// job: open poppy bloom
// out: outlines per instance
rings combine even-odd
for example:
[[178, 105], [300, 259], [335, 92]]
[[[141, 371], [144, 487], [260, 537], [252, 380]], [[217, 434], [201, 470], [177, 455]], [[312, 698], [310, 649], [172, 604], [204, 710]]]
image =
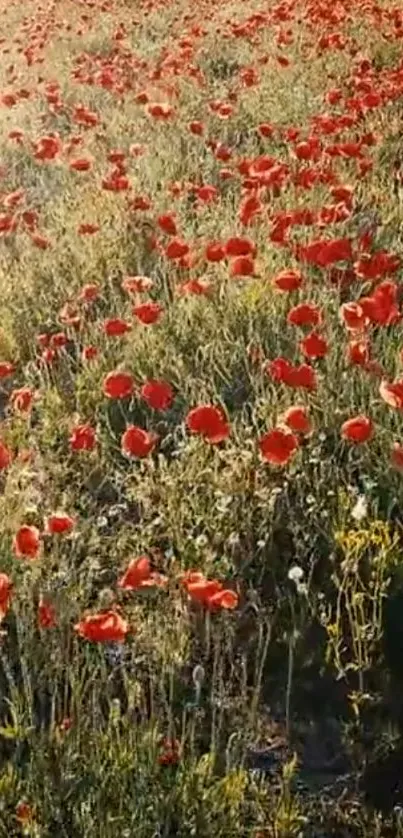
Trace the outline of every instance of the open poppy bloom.
[[206, 245], [205, 252], [205, 257], [208, 262], [217, 263], [221, 261], [225, 258], [226, 252], [225, 246], [218, 242], [210, 242]]
[[100, 231], [100, 227], [97, 223], [83, 222], [78, 225], [77, 229], [78, 235], [93, 235]]
[[47, 518], [45, 525], [45, 532], [52, 535], [55, 534], [64, 534], [70, 532], [73, 528], [75, 523], [73, 518], [64, 513], [54, 513]]
[[307, 358], [313, 359], [317, 359], [325, 357], [328, 351], [328, 344], [324, 337], [316, 332], [312, 332], [304, 338], [300, 343], [300, 349]]
[[279, 357], [267, 363], [265, 367], [265, 371], [274, 381], [281, 382], [292, 388], [298, 388], [311, 390], [315, 390], [317, 386], [317, 378], [316, 373], [313, 367], [306, 363], [299, 365], [293, 365], [287, 358]]
[[174, 236], [178, 233], [176, 221], [173, 213], [160, 214], [157, 218], [157, 223], [159, 227], [162, 231], [168, 235]]
[[126, 292], [130, 294], [147, 292], [153, 287], [154, 283], [152, 279], [148, 277], [140, 275], [131, 276], [127, 275], [122, 279], [122, 287]]
[[134, 382], [133, 378], [130, 374], [117, 370], [109, 372], [103, 381], [103, 391], [104, 395], [111, 399], [121, 399], [126, 398], [132, 395], [134, 388]]
[[306, 408], [302, 405], [296, 405], [288, 408], [283, 415], [282, 420], [294, 433], [310, 434], [312, 430], [312, 425]]
[[123, 335], [131, 331], [131, 324], [120, 318], [111, 318], [104, 321], [103, 326], [103, 330], [108, 337], [118, 337]]
[[210, 610], [222, 609], [223, 610], [233, 610], [239, 605], [239, 598], [236, 592], [229, 589], [224, 589], [217, 592], [210, 597], [207, 602], [207, 605]]
[[128, 623], [118, 612], [111, 610], [107, 610], [91, 615], [86, 616], [76, 624], [74, 628], [80, 637], [84, 638], [92, 642], [107, 643], [124, 643], [129, 629]]
[[96, 433], [94, 428], [87, 424], [81, 424], [72, 429], [69, 441], [71, 451], [87, 450], [88, 451], [93, 450], [96, 444]]
[[15, 366], [11, 363], [6, 361], [0, 361], [0, 380], [5, 379], [9, 377], [13, 374], [15, 370]]
[[123, 434], [121, 440], [121, 449], [123, 454], [129, 457], [142, 458], [147, 457], [154, 449], [159, 439], [158, 435], [154, 433], [150, 433], [139, 427], [130, 425]]
[[141, 556], [132, 560], [124, 574], [120, 579], [117, 586], [126, 590], [135, 590], [142, 586], [143, 581], [149, 578], [151, 572], [150, 561], [147, 556]]
[[232, 610], [237, 607], [239, 599], [237, 595], [233, 590], [225, 589], [220, 581], [215, 579], [211, 580], [207, 579], [201, 572], [195, 571], [185, 573], [182, 579], [182, 583], [186, 590], [191, 600], [200, 604], [209, 610]]
[[253, 241], [247, 238], [237, 237], [233, 237], [228, 239], [225, 245], [225, 253], [227, 257], [255, 256], [256, 252], [256, 246]]
[[284, 466], [289, 462], [297, 450], [299, 445], [298, 438], [294, 435], [290, 429], [276, 428], [263, 435], [259, 441], [259, 446], [260, 452], [264, 460], [275, 466]]
[[297, 290], [302, 286], [303, 282], [302, 274], [298, 270], [284, 269], [273, 278], [273, 285], [280, 291], [285, 292], [289, 292]]
[[130, 591], [153, 587], [164, 587], [167, 582], [167, 578], [156, 572], [151, 571], [150, 562], [147, 556], [141, 556], [132, 560], [125, 572], [118, 582], [118, 587], [124, 590]]
[[370, 345], [368, 340], [363, 339], [361, 340], [350, 340], [346, 348], [346, 358], [349, 363], [356, 366], [366, 367], [370, 361]]
[[0, 471], [7, 469], [10, 465], [12, 461], [12, 455], [10, 451], [4, 443], [0, 439]]
[[344, 422], [341, 428], [341, 434], [342, 438], [348, 441], [356, 443], [363, 443], [369, 440], [373, 435], [373, 423], [369, 418], [363, 415], [358, 415]]
[[352, 302], [350, 303], [344, 303], [340, 308], [340, 317], [346, 328], [352, 331], [361, 331], [366, 328], [369, 319], [365, 316], [364, 312], [359, 303]]
[[238, 256], [232, 260], [230, 271], [231, 277], [235, 278], [238, 277], [255, 277], [255, 266], [254, 259], [250, 256]]
[[40, 548], [40, 534], [37, 527], [28, 525], [22, 525], [14, 536], [13, 545], [14, 552], [17, 557], [32, 560], [36, 559], [38, 556]]
[[10, 604], [12, 592], [12, 583], [8, 575], [4, 573], [0, 573], [0, 621], [3, 619], [7, 612]]
[[222, 409], [212, 405], [201, 405], [190, 410], [186, 418], [186, 426], [190, 432], [201, 435], [204, 439], [212, 444], [217, 444], [223, 441], [229, 436], [230, 430], [229, 424]]
[[142, 397], [151, 408], [158, 410], [167, 410], [171, 406], [173, 399], [173, 391], [171, 386], [169, 383], [162, 380], [150, 380], [145, 382], [140, 391]]
[[133, 315], [142, 323], [145, 325], [150, 325], [159, 321], [163, 313], [163, 308], [158, 302], [148, 301], [134, 306], [132, 310]]
[[320, 324], [322, 320], [322, 315], [320, 309], [315, 304], [306, 302], [307, 303], [301, 303], [291, 308], [287, 316], [287, 323], [296, 326], [315, 326]]
[[44, 629], [49, 629], [57, 627], [57, 621], [56, 612], [54, 606], [43, 598], [41, 598], [38, 608], [38, 622], [40, 627]]
[[165, 254], [168, 259], [175, 260], [181, 259], [185, 257], [189, 254], [190, 248], [186, 242], [179, 238], [175, 238], [170, 241], [165, 250]]
[[158, 758], [158, 762], [160, 766], [175, 765], [179, 763], [181, 755], [181, 749], [180, 742], [176, 739], [164, 737], [160, 743], [161, 750]]
[[23, 387], [12, 391], [10, 398], [10, 404], [14, 410], [23, 413], [28, 413], [30, 410], [32, 405], [34, 394], [32, 390], [28, 387]]
[[87, 345], [89, 346], [84, 346], [81, 353], [81, 357], [84, 362], [89, 362], [96, 359], [99, 355], [99, 351], [97, 347], [93, 345]]
[[398, 410], [403, 410], [403, 380], [397, 381], [391, 383], [384, 379], [380, 383], [379, 391], [380, 395], [385, 402], [391, 407]]

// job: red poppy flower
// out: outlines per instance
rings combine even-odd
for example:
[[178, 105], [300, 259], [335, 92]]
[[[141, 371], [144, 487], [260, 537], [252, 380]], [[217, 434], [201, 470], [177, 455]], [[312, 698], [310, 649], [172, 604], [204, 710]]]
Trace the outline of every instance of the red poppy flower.
[[52, 160], [58, 155], [62, 148], [62, 144], [59, 135], [54, 135], [52, 136], [45, 136], [40, 138], [34, 145], [34, 158], [41, 161]]
[[55, 360], [57, 356], [57, 353], [55, 349], [50, 348], [46, 348], [43, 352], [40, 359], [41, 362], [48, 365], [52, 364]]
[[179, 740], [165, 737], [160, 744], [161, 748], [161, 752], [158, 757], [158, 764], [161, 766], [176, 765], [180, 762], [181, 754], [181, 746]]
[[403, 470], [403, 445], [397, 442], [396, 441], [393, 445], [391, 454], [390, 458], [392, 466], [400, 470]]
[[277, 289], [283, 292], [289, 292], [297, 290], [302, 286], [303, 282], [302, 274], [297, 270], [286, 269], [277, 274], [273, 279], [273, 283]]
[[104, 395], [111, 399], [121, 399], [126, 398], [132, 395], [134, 390], [134, 379], [130, 374], [116, 370], [108, 373], [103, 382], [103, 391]]
[[222, 261], [225, 257], [226, 253], [226, 249], [221, 243], [217, 242], [211, 242], [206, 246], [205, 253], [206, 260], [213, 263]]
[[385, 281], [379, 285], [370, 297], [364, 297], [360, 299], [360, 305], [365, 315], [369, 321], [377, 325], [388, 326], [398, 323], [401, 319], [397, 298], [398, 289], [395, 282]]
[[52, 604], [41, 598], [38, 607], [38, 622], [40, 627], [44, 629], [51, 629], [57, 627], [57, 620], [55, 608]]
[[62, 534], [70, 532], [73, 528], [75, 523], [73, 518], [64, 513], [54, 513], [48, 517], [45, 523], [45, 532], [48, 534]]
[[0, 620], [3, 619], [7, 612], [10, 604], [12, 592], [12, 583], [9, 577], [4, 573], [0, 573]]
[[10, 465], [12, 461], [12, 455], [10, 451], [4, 443], [0, 439], [0, 471], [7, 469]]
[[265, 367], [265, 371], [274, 381], [284, 383], [290, 386], [293, 372], [293, 367], [290, 361], [282, 357], [277, 358], [268, 362]]
[[230, 431], [230, 427], [226, 417], [222, 409], [212, 405], [201, 405], [190, 410], [186, 418], [186, 426], [190, 432], [201, 435], [204, 439], [212, 444], [217, 444], [225, 440], [229, 435]]
[[87, 424], [81, 424], [73, 428], [70, 436], [69, 443], [71, 450], [74, 451], [86, 450], [88, 451], [93, 450], [96, 444], [96, 433], [94, 428]]
[[141, 387], [141, 396], [147, 403], [151, 407], [157, 410], [168, 410], [172, 403], [174, 394], [171, 386], [169, 383], [162, 380], [149, 380]]
[[236, 592], [229, 589], [224, 589], [210, 596], [207, 601], [207, 607], [211, 610], [216, 610], [220, 609], [227, 610], [233, 610], [239, 605], [239, 598]]
[[353, 365], [364, 367], [370, 362], [370, 346], [368, 340], [351, 340], [348, 344], [346, 350], [346, 358], [349, 363]]
[[382, 379], [379, 389], [379, 392], [383, 400], [391, 407], [395, 409], [402, 410], [403, 408], [403, 380], [396, 381], [391, 383], [384, 379]]
[[298, 255], [302, 260], [320, 267], [328, 267], [339, 261], [351, 261], [353, 257], [352, 245], [350, 239], [343, 239], [331, 240], [319, 239], [299, 248]]
[[90, 615], [85, 617], [75, 625], [75, 631], [82, 637], [92, 642], [108, 643], [123, 643], [129, 630], [128, 622], [116, 611], [109, 610]]
[[348, 441], [356, 443], [363, 443], [367, 441], [372, 437], [374, 429], [372, 421], [367, 417], [363, 415], [358, 415], [344, 422], [341, 428], [341, 434], [342, 438]]
[[295, 453], [299, 445], [298, 438], [289, 430], [280, 428], [276, 428], [263, 435], [259, 441], [259, 449], [264, 460], [275, 466], [282, 466], [287, 464]]
[[257, 131], [260, 135], [261, 136], [267, 138], [272, 136], [274, 132], [274, 127], [269, 123], [262, 123], [257, 126]]
[[131, 325], [124, 320], [120, 318], [111, 318], [104, 321], [103, 326], [103, 330], [108, 337], [114, 337], [121, 336], [131, 331]]
[[77, 228], [77, 232], [81, 235], [93, 235], [100, 231], [100, 226], [97, 224], [86, 222], [79, 224]]
[[148, 277], [139, 275], [133, 276], [128, 275], [123, 278], [122, 283], [122, 288], [128, 293], [140, 293], [147, 292], [153, 287], [154, 283], [152, 279]]
[[400, 266], [400, 257], [382, 250], [370, 255], [364, 255], [355, 263], [354, 267], [357, 275], [362, 279], [370, 279], [375, 280], [396, 272]]
[[167, 246], [165, 250], [165, 254], [168, 259], [174, 260], [181, 259], [189, 254], [190, 247], [187, 243], [180, 239], [172, 239]]
[[160, 215], [157, 219], [157, 223], [161, 230], [167, 234], [172, 236], [177, 235], [178, 230], [176, 222], [173, 213], [168, 213]]
[[74, 171], [81, 172], [88, 171], [92, 166], [92, 160], [88, 158], [77, 158], [69, 161], [69, 168]]
[[355, 331], [361, 331], [365, 329], [368, 323], [368, 319], [365, 314], [360, 304], [355, 302], [344, 303], [340, 308], [340, 316], [342, 321], [348, 330]]
[[217, 580], [209, 580], [205, 578], [203, 574], [191, 574], [190, 578], [183, 581], [188, 594], [192, 600], [206, 606], [207, 606], [210, 598], [221, 591], [223, 587], [222, 583]]
[[225, 245], [225, 252], [227, 257], [255, 256], [256, 252], [256, 246], [249, 238], [233, 237], [228, 239]]
[[123, 589], [129, 591], [147, 588], [159, 587], [163, 587], [167, 584], [168, 578], [156, 572], [151, 571], [149, 559], [145, 556], [140, 556], [130, 562], [128, 567], [124, 574], [118, 582], [118, 586]]
[[32, 560], [37, 558], [40, 548], [40, 534], [38, 529], [34, 526], [26, 525], [22, 525], [14, 536], [13, 545], [13, 549], [16, 556], [20, 558], [26, 558]]
[[289, 383], [291, 387], [311, 390], [315, 390], [317, 387], [317, 378], [315, 370], [308, 364], [303, 364], [293, 367], [292, 369]]
[[163, 313], [163, 308], [158, 302], [148, 301], [133, 307], [132, 312], [140, 321], [142, 323], [146, 325], [150, 325], [159, 321]]
[[212, 285], [208, 282], [194, 278], [196, 279], [191, 279], [186, 282], [179, 285], [176, 290], [179, 296], [198, 296], [209, 297], [212, 295], [213, 291]]
[[39, 233], [35, 233], [30, 236], [30, 238], [33, 244], [40, 249], [45, 250], [49, 247], [51, 243], [49, 239], [45, 236]]
[[20, 801], [16, 806], [15, 815], [16, 819], [21, 826], [26, 826], [32, 822], [34, 817], [34, 811], [31, 805], [24, 801]]
[[190, 132], [195, 135], [201, 136], [204, 132], [204, 126], [202, 122], [201, 121], [193, 120], [195, 121], [190, 122], [188, 127]]
[[99, 297], [100, 293], [100, 289], [98, 285], [94, 283], [89, 283], [84, 285], [78, 295], [78, 300], [88, 303], [93, 302]]
[[15, 366], [12, 363], [4, 361], [0, 363], [0, 380], [5, 379], [9, 377], [13, 374], [15, 370]]
[[122, 175], [119, 170], [115, 171], [115, 169], [110, 175], [102, 180], [102, 188], [107, 191], [116, 192], [127, 191], [130, 187], [130, 183], [128, 178], [126, 175]]
[[255, 264], [253, 258], [249, 256], [240, 256], [233, 259], [230, 270], [230, 274], [233, 278], [238, 277], [251, 277], [255, 276]]
[[308, 358], [316, 359], [325, 357], [329, 349], [327, 341], [320, 335], [316, 332], [312, 332], [303, 339], [300, 343], [300, 348], [304, 355]]
[[139, 427], [133, 425], [129, 425], [121, 438], [121, 449], [123, 454], [129, 457], [143, 458], [148, 456], [154, 449], [159, 439], [158, 435], [154, 433], [150, 433]]
[[322, 314], [318, 306], [312, 303], [301, 303], [291, 308], [287, 316], [287, 320], [288, 324], [296, 326], [313, 326], [320, 325], [322, 321]]
[[28, 387], [24, 387], [19, 389], [13, 390], [10, 396], [10, 403], [13, 409], [19, 412], [23, 413], [27, 413], [31, 408], [33, 400], [34, 394], [32, 390]]
[[118, 582], [118, 586], [126, 590], [135, 590], [141, 587], [142, 583], [150, 577], [151, 572], [150, 561], [147, 556], [141, 556], [130, 561], [129, 565], [125, 572]]
[[309, 434], [312, 430], [312, 426], [306, 406], [300, 405], [296, 405], [288, 408], [282, 417], [282, 421], [295, 433]]
[[173, 107], [168, 104], [164, 103], [149, 103], [146, 108], [146, 112], [155, 119], [164, 121], [170, 118], [174, 113]]
[[91, 345], [83, 347], [81, 354], [81, 357], [83, 361], [87, 362], [93, 360], [98, 356], [99, 352], [96, 346], [92, 345]]
[[67, 335], [63, 332], [59, 332], [54, 334], [50, 337], [50, 345], [54, 348], [58, 349], [62, 348], [67, 345], [68, 341]]

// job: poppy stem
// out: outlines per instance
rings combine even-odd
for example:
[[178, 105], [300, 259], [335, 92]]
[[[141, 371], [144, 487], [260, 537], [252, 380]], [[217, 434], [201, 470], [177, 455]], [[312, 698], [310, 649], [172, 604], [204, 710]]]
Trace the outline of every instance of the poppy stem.
[[294, 664], [294, 654], [295, 636], [293, 631], [290, 636], [289, 640], [288, 655], [287, 682], [286, 691], [285, 709], [286, 725], [286, 731], [287, 739], [290, 739], [291, 725], [291, 721], [290, 717], [291, 709], [291, 702], [292, 688]]

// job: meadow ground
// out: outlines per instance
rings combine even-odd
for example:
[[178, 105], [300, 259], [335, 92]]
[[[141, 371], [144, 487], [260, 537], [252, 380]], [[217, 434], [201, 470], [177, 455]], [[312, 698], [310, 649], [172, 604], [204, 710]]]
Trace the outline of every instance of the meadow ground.
[[403, 9], [401, 4], [372, 0], [198, 0], [78, 0], [3, 2], [0, 17], [0, 837], [74, 838], [392, 838], [403, 835], [403, 540], [403, 347], [401, 281], [403, 274]]

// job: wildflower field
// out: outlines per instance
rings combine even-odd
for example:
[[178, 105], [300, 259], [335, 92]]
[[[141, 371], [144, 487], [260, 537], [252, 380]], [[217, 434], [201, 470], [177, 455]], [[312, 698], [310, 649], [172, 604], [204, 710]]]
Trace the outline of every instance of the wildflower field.
[[71, 838], [398, 838], [403, 836], [403, 42], [403, 7], [399, 0], [72, 0], [15, 0], [0, 7], [0, 837]]

